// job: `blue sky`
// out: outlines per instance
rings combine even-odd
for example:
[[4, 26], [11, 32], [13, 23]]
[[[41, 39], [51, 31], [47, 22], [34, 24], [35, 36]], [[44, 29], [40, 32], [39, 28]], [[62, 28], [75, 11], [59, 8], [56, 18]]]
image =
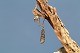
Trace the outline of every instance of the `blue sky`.
[[[36, 4], [36, 1], [34, 0], [0, 0], [0, 53], [52, 53], [62, 46], [58, 39], [57, 38], [52, 28], [48, 22], [46, 20], [45, 23], [45, 28], [46, 36], [46, 40], [44, 44], [40, 44], [40, 40], [39, 42], [40, 37], [40, 33], [41, 27], [38, 27], [37, 23], [35, 23], [33, 19], [34, 17], [32, 13], [32, 11], [34, 8]], [[71, 38], [77, 42], [80, 47], [80, 31], [79, 33], [80, 29], [80, 0], [65, 0], [67, 1], [63, 0], [62, 1], [60, 0], [50, 0], [48, 1], [51, 6], [52, 4], [52, 6], [57, 8], [57, 12], [60, 18], [64, 23], [67, 29], [69, 30]]]

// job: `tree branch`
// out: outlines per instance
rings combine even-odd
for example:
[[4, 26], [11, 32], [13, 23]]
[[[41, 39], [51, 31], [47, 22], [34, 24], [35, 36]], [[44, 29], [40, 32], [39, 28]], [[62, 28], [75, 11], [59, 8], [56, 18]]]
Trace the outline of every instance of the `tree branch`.
[[39, 7], [40, 7], [41, 11], [35, 9], [33, 10], [33, 14], [46, 19], [50, 24], [54, 30], [54, 31], [56, 34], [56, 35], [62, 44], [65, 49], [67, 53], [80, 53], [80, 48], [77, 43], [73, 40], [71, 38], [69, 35], [69, 34], [68, 30], [67, 30], [62, 22], [57, 14], [55, 6], [54, 9], [52, 6], [48, 5], [49, 4], [45, 1], [47, 0], [36, 0]]

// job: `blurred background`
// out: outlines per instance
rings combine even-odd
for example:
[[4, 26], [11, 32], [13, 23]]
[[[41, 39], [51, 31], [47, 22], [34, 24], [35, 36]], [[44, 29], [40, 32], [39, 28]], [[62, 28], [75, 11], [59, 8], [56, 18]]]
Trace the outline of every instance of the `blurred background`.
[[[45, 23], [45, 28], [46, 36], [46, 40], [44, 44], [40, 44], [40, 35], [41, 27], [39, 27], [37, 23], [35, 23], [33, 19], [34, 17], [33, 13], [32, 15], [32, 10], [33, 10], [36, 4], [36, 0], [0, 0], [0, 53], [52, 53], [58, 49], [58, 48], [62, 47], [61, 43], [60, 43], [55, 34], [54, 31], [50, 25], [46, 20]], [[79, 33], [80, 29], [80, 0], [61, 0], [63, 1], [59, 0], [60, 1], [56, 0], [48, 0], [48, 3], [54, 7], [56, 7], [57, 11], [58, 14], [60, 18], [63, 22], [68, 30], [69, 30], [71, 38], [76, 41], [79, 46], [80, 46], [80, 31]]]

